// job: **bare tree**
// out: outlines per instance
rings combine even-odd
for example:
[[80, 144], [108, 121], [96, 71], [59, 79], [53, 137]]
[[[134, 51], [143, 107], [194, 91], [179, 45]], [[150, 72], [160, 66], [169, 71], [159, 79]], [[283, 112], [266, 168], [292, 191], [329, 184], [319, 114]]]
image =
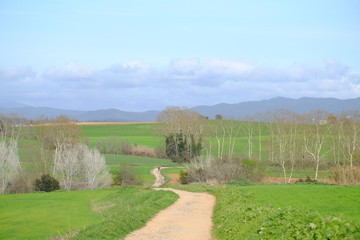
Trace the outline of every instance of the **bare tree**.
[[349, 112], [345, 112], [340, 115], [339, 120], [339, 128], [340, 138], [339, 138], [344, 151], [344, 155], [348, 162], [350, 166], [353, 166], [354, 158], [354, 154], [358, 151], [360, 151], [360, 112], [358, 111], [353, 111]]
[[18, 150], [17, 145], [17, 141], [13, 139], [9, 139], [8, 144], [4, 139], [0, 139], [0, 179], [1, 183], [0, 188], [0, 193], [4, 193], [5, 190], [8, 185], [13, 179], [17, 177], [17, 176], [21, 170], [20, 162], [19, 159], [17, 151]]
[[20, 174], [21, 168], [20, 162], [18, 154], [18, 139], [20, 132], [22, 124], [22, 120], [16, 115], [9, 115], [5, 116], [0, 114], [0, 193], [4, 193], [9, 184]]
[[106, 187], [111, 184], [111, 178], [106, 165], [105, 158], [101, 155], [99, 151], [95, 149], [94, 150], [90, 149], [85, 145], [81, 145], [83, 153], [82, 163], [84, 171], [85, 189], [94, 189]]
[[246, 136], [248, 147], [248, 156], [251, 160], [253, 156], [253, 145], [254, 127], [254, 121], [253, 117], [249, 116], [247, 117], [246, 117], [244, 122], [243, 123], [243, 128], [244, 136]]
[[55, 152], [54, 161], [54, 172], [61, 180], [64, 189], [69, 191], [74, 188], [74, 184], [76, 180], [80, 174], [82, 169], [82, 164], [81, 160], [82, 156], [82, 149], [76, 145], [72, 145], [68, 144], [69, 145], [64, 145], [59, 149]]
[[310, 114], [305, 114], [305, 122], [303, 135], [304, 141], [304, 146], [306, 153], [310, 155], [312, 160], [315, 165], [315, 175], [314, 179], [317, 180], [318, 176], [319, 167], [322, 161], [323, 157], [328, 151], [324, 151], [324, 145], [326, 140], [328, 136], [328, 127], [323, 122], [327, 113], [319, 110], [318, 110], [308, 113]]
[[299, 125], [297, 124], [298, 116], [294, 113], [289, 111], [283, 110], [279, 110], [273, 114], [273, 122], [269, 123], [269, 133], [271, 136], [270, 157], [272, 161], [281, 166], [283, 174], [284, 179], [284, 183], [290, 182], [290, 177], [291, 179], [293, 173], [297, 158], [299, 149], [298, 145], [298, 129]]
[[94, 150], [90, 149], [84, 144], [78, 144], [74, 145], [68, 145], [62, 148], [54, 154], [56, 159], [55, 164], [55, 171], [61, 180], [63, 187], [67, 190], [73, 190], [74, 188], [95, 189], [105, 187], [110, 185], [111, 180], [106, 164], [105, 160], [98, 150]]
[[179, 147], [181, 142], [186, 144], [187, 154], [189, 156], [193, 156], [193, 150], [194, 143], [201, 143], [203, 133], [204, 129], [204, 124], [205, 118], [198, 113], [185, 108], [173, 107], [169, 107], [159, 113], [157, 121], [161, 122], [161, 126], [159, 130], [159, 134], [165, 137], [174, 141], [175, 151], [175, 155], [178, 156], [180, 155], [180, 151]]
[[[57, 162], [56, 162], [59, 158], [55, 156], [62, 156], [64, 150], [69, 148], [69, 145], [73, 145], [78, 143], [82, 135], [82, 132], [80, 128], [76, 123], [75, 120], [70, 119], [63, 115], [62, 115], [54, 119], [45, 126], [45, 130], [43, 136], [43, 148], [50, 149], [55, 149], [54, 167], [53, 171], [53, 175], [56, 173], [55, 166], [57, 166]], [[61, 153], [58, 154], [59, 150]]]
[[206, 126], [208, 139], [206, 149], [212, 149], [212, 137], [215, 137], [216, 145], [216, 158], [222, 159], [226, 156], [233, 157], [235, 149], [237, 138], [239, 134], [241, 127], [241, 122], [236, 120], [216, 120], [207, 123], [209, 124]]

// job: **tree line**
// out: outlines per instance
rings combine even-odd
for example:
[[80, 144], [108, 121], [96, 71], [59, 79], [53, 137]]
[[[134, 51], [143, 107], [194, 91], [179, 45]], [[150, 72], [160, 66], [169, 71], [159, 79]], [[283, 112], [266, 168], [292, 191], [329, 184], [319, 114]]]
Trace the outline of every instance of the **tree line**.
[[[35, 126], [33, 130], [40, 130], [36, 137], [41, 139], [40, 157], [34, 162], [42, 179], [36, 179], [35, 186], [44, 186], [47, 184], [42, 182], [46, 180], [47, 183], [60, 181], [59, 186], [66, 190], [85, 189], [93, 189], [105, 187], [110, 185], [112, 181], [104, 158], [97, 149], [92, 149], [85, 144], [81, 143], [81, 139], [82, 133], [80, 127], [76, 125], [74, 121], [64, 116], [59, 116], [51, 121], [46, 127]], [[20, 189], [29, 184], [29, 179], [24, 179], [27, 177], [19, 159], [18, 146], [18, 142], [21, 131], [25, 128], [22, 124], [15, 124], [16, 118], [1, 118], [0, 123], [0, 193], [8, 192], [27, 191], [32, 191], [29, 189]], [[33, 188], [29, 185], [28, 188]]]
[[158, 121], [162, 123], [160, 134], [165, 137], [166, 152], [173, 161], [190, 163], [203, 158], [210, 162], [214, 159], [234, 158], [240, 147], [246, 148], [241, 150], [243, 158], [251, 159], [271, 165], [279, 166], [282, 171], [284, 182], [289, 182], [295, 170], [304, 167], [312, 167], [314, 172], [314, 179], [318, 181], [318, 174], [321, 167], [325, 165], [334, 169], [348, 168], [350, 172], [360, 165], [360, 113], [356, 111], [350, 111], [335, 115], [324, 111], [318, 110], [303, 114], [299, 114], [286, 110], [280, 110], [252, 116], [237, 120], [232, 119], [224, 120], [223, 116], [217, 116], [216, 120], [208, 120], [196, 112], [185, 108], [169, 107], [159, 114]]

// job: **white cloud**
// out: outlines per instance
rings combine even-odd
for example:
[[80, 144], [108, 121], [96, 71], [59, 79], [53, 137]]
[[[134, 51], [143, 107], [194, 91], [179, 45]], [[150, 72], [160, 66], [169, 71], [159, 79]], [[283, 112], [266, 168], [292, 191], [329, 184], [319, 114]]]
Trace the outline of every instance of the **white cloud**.
[[0, 69], [0, 80], [1, 82], [8, 81], [18, 81], [22, 79], [34, 77], [35, 76], [35, 72], [30, 69], [29, 67], [21, 68], [22, 67], [17, 68], [13, 67], [15, 68], [4, 68]]
[[78, 65], [73, 63], [57, 68], [50, 68], [42, 73], [36, 73], [28, 68], [0, 69], [1, 93], [2, 97], [40, 106], [49, 106], [65, 108], [82, 109], [116, 108], [137, 111], [153, 109], [161, 109], [168, 105], [191, 106], [216, 104], [222, 102], [234, 103], [251, 100], [257, 100], [280, 96], [296, 98], [303, 97], [323, 97], [354, 98], [360, 96], [360, 73], [351, 71], [345, 66], [335, 61], [326, 61], [320, 64], [293, 64], [292, 66], [279, 68], [252, 64], [246, 62], [218, 60], [204, 60], [194, 58], [190, 59], [176, 59], [170, 62], [168, 66], [161, 68], [157, 68], [138, 62], [131, 62], [113, 65], [102, 69]]

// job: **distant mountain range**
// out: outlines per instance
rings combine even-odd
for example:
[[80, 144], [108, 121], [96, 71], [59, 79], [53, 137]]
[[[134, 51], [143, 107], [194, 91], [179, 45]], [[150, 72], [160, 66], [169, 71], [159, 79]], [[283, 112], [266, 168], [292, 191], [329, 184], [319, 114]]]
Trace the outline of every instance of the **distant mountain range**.
[[[286, 109], [298, 113], [304, 113], [319, 109], [334, 113], [339, 113], [343, 111], [354, 110], [360, 110], [360, 98], [343, 100], [332, 98], [306, 98], [294, 99], [279, 97], [268, 100], [251, 101], [234, 104], [229, 104], [223, 103], [211, 106], [198, 106], [191, 109], [196, 111], [205, 116], [213, 119], [218, 113], [225, 117], [237, 119], [258, 113], [262, 113], [279, 109]], [[4, 102], [0, 102], [0, 113], [6, 114], [15, 113], [22, 117], [30, 119], [35, 119], [41, 116], [52, 118], [63, 115], [85, 122], [89, 121], [120, 122], [151, 122], [156, 121], [159, 111], [132, 112], [128, 112], [115, 109], [111, 109], [91, 111], [66, 110], [46, 107], [37, 107], [27, 106], [23, 104]]]

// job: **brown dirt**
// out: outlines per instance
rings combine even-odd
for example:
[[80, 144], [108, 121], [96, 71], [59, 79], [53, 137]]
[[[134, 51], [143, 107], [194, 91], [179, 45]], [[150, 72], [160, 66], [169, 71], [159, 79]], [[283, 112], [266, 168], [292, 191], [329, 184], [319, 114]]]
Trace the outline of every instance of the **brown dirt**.
[[[284, 183], [284, 178], [280, 177], [264, 177], [260, 182], [260, 183], [271, 184], [271, 183], [282, 184]], [[335, 184], [335, 182], [333, 180], [329, 179], [318, 179], [319, 182], [327, 183], [331, 184]], [[290, 181], [290, 183], [297, 183], [295, 182], [301, 178], [291, 178]]]
[[[157, 188], [154, 190], [161, 190], [172, 191], [179, 195], [179, 199], [169, 207], [161, 211], [142, 228], [133, 232], [126, 237], [125, 240], [186, 240], [208, 240], [215, 239], [211, 236], [212, 220], [212, 214], [215, 203], [215, 197], [206, 193], [195, 193], [172, 189], [170, 188]], [[159, 170], [155, 168], [152, 173], [156, 176], [156, 180], [153, 186], [161, 185], [163, 180]]]
[[168, 175], [171, 179], [171, 181], [167, 184], [170, 185], [179, 185], [180, 183], [180, 174], [168, 174]]

